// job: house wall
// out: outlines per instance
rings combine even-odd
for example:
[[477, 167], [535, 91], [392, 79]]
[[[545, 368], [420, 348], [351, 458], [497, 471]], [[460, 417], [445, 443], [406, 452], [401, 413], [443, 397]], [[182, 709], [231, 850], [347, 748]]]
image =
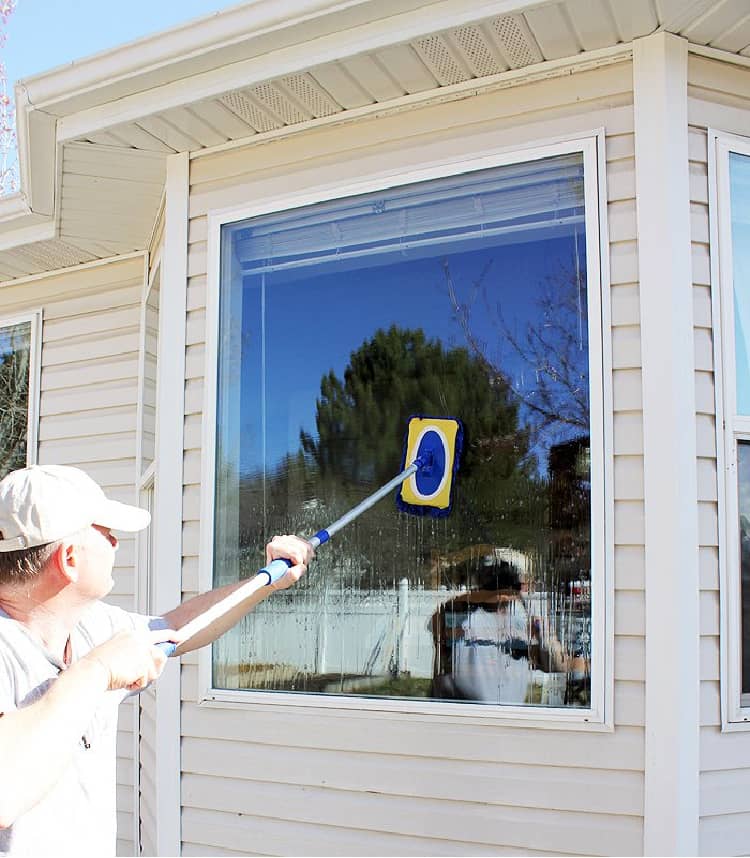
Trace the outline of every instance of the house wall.
[[[79, 466], [100, 483], [111, 498], [130, 503], [134, 502], [140, 303], [143, 275], [143, 260], [141, 256], [120, 262], [97, 265], [30, 279], [0, 287], [0, 314], [8, 315], [42, 307], [43, 311], [41, 390], [38, 461], [42, 464], [61, 464]], [[118, 855], [134, 854], [134, 754], [135, 704], [130, 700], [121, 706], [117, 746]], [[134, 610], [135, 538], [123, 536], [116, 556], [114, 572], [115, 587], [108, 601], [128, 610]]]
[[250, 703], [231, 706], [199, 703], [197, 655], [182, 657], [182, 837], [184, 854], [294, 854], [303, 842], [305, 854], [471, 854], [606, 853], [641, 854], [643, 849], [644, 719], [644, 496], [631, 63], [620, 63], [337, 127], [304, 132], [264, 145], [252, 145], [197, 158], [191, 163], [185, 404], [183, 590], [186, 597], [199, 591], [202, 420], [207, 272], [207, 214], [212, 210], [248, 203], [257, 197], [339, 180], [343, 184], [393, 162], [406, 170], [424, 163], [432, 147], [459, 154], [472, 147], [523, 146], [604, 127], [606, 135], [607, 214], [609, 229], [611, 330], [603, 332], [605, 349], [611, 348], [614, 415], [614, 727], [613, 731], [545, 729], [503, 725], [486, 720], [470, 724], [438, 714], [427, 716]]
[[[688, 114], [690, 130], [690, 162], [695, 355], [697, 412], [696, 421], [700, 510], [701, 594], [700, 633], [701, 637], [700, 824], [700, 855], [738, 855], [747, 853], [750, 830], [750, 732], [721, 732], [719, 557], [719, 536], [717, 458], [717, 433], [715, 409], [711, 290], [720, 288], [718, 283], [711, 283], [710, 253], [719, 251], [709, 247], [709, 194], [707, 130], [711, 129], [750, 136], [750, 69], [691, 54], [688, 66]], [[725, 598], [736, 599], [740, 595], [728, 593]], [[718, 334], [718, 318], [714, 323], [714, 335]]]
[[[157, 769], [158, 744], [157, 721], [157, 700], [158, 686], [154, 684], [138, 696], [138, 785], [138, 806], [136, 811], [139, 815], [138, 827], [142, 855], [157, 855], [158, 830]], [[149, 282], [153, 282], [156, 268], [160, 265], [163, 246], [165, 217], [163, 207], [156, 222], [148, 254], [148, 272]], [[139, 558], [139, 568], [138, 611], [151, 613], [155, 608], [149, 604], [150, 592], [148, 576], [154, 574], [150, 559], [142, 553]], [[154, 457], [155, 443], [155, 407], [149, 406], [148, 421], [145, 414], [146, 406], [142, 405], [144, 422], [142, 443], [147, 446], [150, 456]], [[145, 329], [144, 338], [152, 352], [158, 349], [158, 315], [150, 309], [143, 321]], [[156, 362], [150, 362], [148, 367], [143, 363], [143, 386], [148, 385], [156, 391]], [[156, 530], [154, 525], [151, 535], [153, 540]], [[146, 421], [151, 428], [146, 432]]]

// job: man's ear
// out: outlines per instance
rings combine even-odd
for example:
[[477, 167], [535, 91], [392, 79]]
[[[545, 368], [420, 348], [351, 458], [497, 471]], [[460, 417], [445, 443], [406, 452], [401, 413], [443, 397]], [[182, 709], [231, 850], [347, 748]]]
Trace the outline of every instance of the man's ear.
[[71, 541], [63, 540], [59, 544], [51, 558], [51, 565], [56, 573], [62, 577], [66, 583], [75, 583], [78, 579], [78, 556], [76, 543]]

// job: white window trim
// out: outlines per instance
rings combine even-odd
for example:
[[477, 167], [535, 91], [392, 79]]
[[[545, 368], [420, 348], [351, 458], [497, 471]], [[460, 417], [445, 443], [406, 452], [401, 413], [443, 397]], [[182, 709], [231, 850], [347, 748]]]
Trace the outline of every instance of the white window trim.
[[[246, 218], [432, 179], [575, 152], [583, 153], [584, 162], [585, 225], [587, 240], [587, 266], [589, 289], [589, 351], [591, 386], [591, 439], [592, 472], [604, 476], [592, 482], [592, 567], [599, 571], [592, 577], [592, 639], [601, 643], [591, 670], [591, 708], [577, 709], [460, 703], [293, 693], [218, 689], [212, 686], [212, 648], [203, 648], [198, 655], [198, 704], [231, 708], [253, 706], [268, 707], [313, 708], [349, 718], [353, 711], [377, 711], [392, 717], [414, 716], [444, 722], [530, 726], [567, 729], [613, 730], [614, 581], [612, 395], [611, 380], [609, 286], [609, 244], [606, 217], [606, 178], [603, 128], [564, 138], [531, 142], [527, 148], [482, 148], [470, 153], [471, 139], [464, 140], [466, 156], [437, 158], [416, 169], [405, 161], [399, 170], [399, 153], [389, 153], [388, 168], [356, 183], [319, 186], [302, 192], [256, 198], [252, 204], [208, 211], [205, 396], [202, 429], [202, 486], [199, 579], [201, 591], [213, 587], [213, 561], [218, 330], [220, 275], [220, 227]], [[294, 182], [305, 188], [306, 182], [298, 176]], [[314, 168], [310, 168], [310, 185], [314, 185]]]
[[734, 152], [750, 156], [750, 138], [708, 129], [708, 163], [711, 258], [712, 306], [715, 328], [714, 345], [717, 446], [720, 596], [721, 714], [723, 731], [750, 730], [750, 701], [743, 707], [741, 701], [742, 638], [741, 625], [741, 581], [739, 549], [736, 440], [750, 440], [750, 418], [736, 415], [736, 388], [733, 283], [733, 260], [731, 232], [729, 153]]
[[[161, 243], [152, 256], [145, 254], [140, 327], [137, 445], [135, 480], [139, 500], [143, 491], [153, 486], [151, 537], [154, 547], [152, 558], [152, 602], [148, 609], [157, 614], [170, 610], [181, 602], [183, 462], [185, 351], [185, 312], [187, 296], [187, 274], [189, 158], [186, 152], [167, 156], [164, 201], [164, 231]], [[156, 848], [159, 855], [179, 855], [181, 841], [180, 792], [180, 693], [181, 667], [178, 659], [170, 659], [154, 690], [157, 757], [155, 778], [157, 807], [151, 808], [158, 823]], [[157, 360], [155, 445], [153, 462], [142, 470], [142, 438], [143, 384], [145, 364], [145, 306], [158, 275], [160, 285]], [[136, 600], [143, 605], [145, 534], [139, 538]], [[134, 788], [137, 827], [140, 810], [136, 776]], [[133, 739], [138, 760], [138, 738]], [[150, 238], [153, 245], [156, 224]], [[139, 832], [135, 829], [136, 845]], [[136, 731], [141, 731], [136, 719]]]
[[42, 326], [43, 312], [41, 308], [31, 311], [16, 315], [0, 318], [0, 328], [26, 323], [30, 323], [30, 354], [27, 422], [27, 447], [26, 466], [38, 463], [38, 452], [40, 404], [41, 353], [42, 343]]

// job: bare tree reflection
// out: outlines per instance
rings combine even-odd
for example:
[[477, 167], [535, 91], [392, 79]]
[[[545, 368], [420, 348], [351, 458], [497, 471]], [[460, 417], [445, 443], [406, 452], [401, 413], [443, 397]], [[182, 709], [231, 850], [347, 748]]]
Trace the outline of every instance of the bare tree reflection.
[[[507, 386], [522, 404], [534, 445], [589, 432], [589, 394], [586, 278], [578, 263], [576, 254], [569, 264], [539, 286], [535, 315], [527, 319], [521, 331], [508, 319], [501, 302], [491, 303], [486, 282], [493, 268], [493, 259], [489, 260], [467, 291], [467, 300], [461, 301], [447, 258], [441, 263], [446, 289], [453, 311], [471, 353], [482, 362], [488, 374]], [[500, 342], [507, 343], [524, 370], [515, 376], [490, 357], [488, 344], [477, 335], [472, 316], [481, 312], [483, 325], [493, 327]]]

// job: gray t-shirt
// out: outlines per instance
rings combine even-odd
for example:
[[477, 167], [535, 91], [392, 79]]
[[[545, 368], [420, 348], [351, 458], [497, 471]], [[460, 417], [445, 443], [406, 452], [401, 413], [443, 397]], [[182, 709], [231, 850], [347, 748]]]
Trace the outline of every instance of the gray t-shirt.
[[[76, 745], [71, 763], [55, 786], [32, 808], [7, 829], [0, 829], [0, 854], [17, 856], [114, 855], [116, 850], [116, 741], [118, 706], [128, 693], [124, 691], [112, 691], [105, 694], [89, 725]], [[39, 699], [64, 668], [25, 627], [0, 610], [0, 712], [4, 713], [30, 705]], [[71, 664], [121, 630], [145, 629], [160, 622], [147, 616], [128, 613], [118, 608], [99, 602], [89, 608], [71, 634]], [[13, 778], [13, 772], [3, 772], [1, 776]]]

